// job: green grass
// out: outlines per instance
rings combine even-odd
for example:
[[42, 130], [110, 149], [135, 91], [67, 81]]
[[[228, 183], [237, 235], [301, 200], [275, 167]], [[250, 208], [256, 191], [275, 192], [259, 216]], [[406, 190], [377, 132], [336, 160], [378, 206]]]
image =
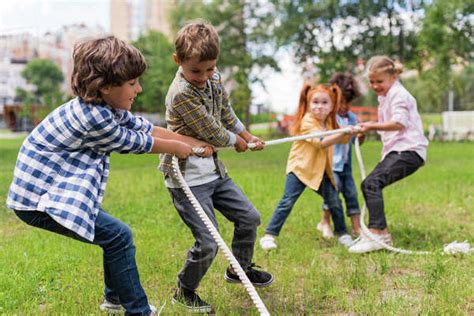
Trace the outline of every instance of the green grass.
[[[268, 254], [256, 247], [255, 262], [274, 274], [277, 281], [271, 287], [258, 290], [269, 311], [277, 315], [349, 314], [366, 315], [376, 314], [383, 315], [470, 315], [474, 314], [474, 256], [446, 256], [438, 252], [446, 242], [467, 239], [474, 243], [473, 198], [474, 186], [474, 143], [431, 143], [429, 149], [427, 165], [414, 174], [384, 191], [388, 222], [396, 246], [411, 249], [436, 251], [435, 255], [413, 256], [382, 252], [353, 256], [333, 241], [324, 241], [315, 229], [321, 214], [321, 198], [307, 189], [301, 197], [278, 238], [279, 249]], [[102, 298], [102, 264], [101, 249], [25, 225], [16, 218], [2, 203], [0, 207], [0, 314], [39, 315], [99, 315], [98, 306]], [[178, 273], [194, 238], [174, 210], [160, 173], [155, 169], [159, 159], [152, 155], [112, 155], [110, 179], [103, 206], [112, 214], [132, 227], [137, 248], [137, 260], [142, 282], [151, 303], [160, 306], [165, 303], [164, 315], [184, 313], [170, 302]], [[265, 151], [244, 153], [222, 152], [221, 156], [234, 180], [244, 191], [262, 214], [262, 225], [259, 230], [260, 238], [283, 191], [287, 155], [290, 144], [269, 147]], [[220, 251], [198, 290], [202, 297], [214, 306], [218, 315], [253, 315], [257, 313], [243, 287], [225, 283], [223, 276], [227, 263]], [[0, 140], [0, 200], [5, 200], [21, 140]], [[362, 147], [367, 171], [371, 170], [380, 158], [380, 143], [370, 142]], [[225, 240], [230, 243], [233, 227], [231, 223], [219, 216], [220, 230]], [[358, 169], [354, 164], [355, 178], [359, 179]]]

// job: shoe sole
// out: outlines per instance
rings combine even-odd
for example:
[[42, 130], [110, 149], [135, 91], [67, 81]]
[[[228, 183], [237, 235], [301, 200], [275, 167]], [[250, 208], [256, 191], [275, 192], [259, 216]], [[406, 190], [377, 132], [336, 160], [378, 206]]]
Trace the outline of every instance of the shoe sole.
[[[272, 278], [268, 281], [264, 283], [251, 283], [256, 287], [257, 287], [261, 288], [270, 286], [273, 283], [274, 279], [272, 275]], [[242, 283], [240, 280], [231, 279], [225, 274], [224, 276], [225, 280], [229, 283], [235, 283], [233, 284]]]
[[180, 306], [181, 307], [186, 308], [188, 312], [195, 313], [208, 313], [212, 312], [212, 308], [211, 306], [199, 307], [191, 307], [184, 304], [178, 301], [174, 298], [172, 298], [172, 304], [175, 305], [175, 304]]
[[101, 307], [99, 309], [104, 312], [108, 313], [110, 315], [117, 315], [122, 314], [125, 310], [122, 308], [116, 308], [118, 309], [113, 308]]

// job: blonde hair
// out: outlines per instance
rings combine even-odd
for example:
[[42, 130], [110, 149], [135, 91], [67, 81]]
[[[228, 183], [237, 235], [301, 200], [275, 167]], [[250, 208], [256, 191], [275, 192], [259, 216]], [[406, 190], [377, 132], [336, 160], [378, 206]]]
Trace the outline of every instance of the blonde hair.
[[213, 60], [217, 59], [220, 53], [220, 40], [217, 32], [211, 24], [203, 20], [198, 19], [187, 23], [178, 31], [175, 42], [175, 46], [177, 59], [181, 62], [197, 57], [200, 62], [205, 61]]
[[97, 104], [103, 102], [100, 90], [103, 88], [113, 86], [120, 86], [125, 82], [139, 77], [143, 74], [147, 67], [144, 56], [137, 48], [113, 36], [106, 37], [80, 42], [74, 46], [73, 57], [74, 63], [71, 80], [71, 87], [74, 94], [80, 97], [87, 103]]
[[319, 84], [315, 86], [305, 82], [301, 91], [299, 101], [297, 112], [295, 115], [295, 120], [291, 129], [291, 134], [296, 135], [300, 132], [301, 122], [308, 109], [311, 99], [314, 93], [318, 92], [322, 92], [327, 93], [331, 101], [333, 106], [331, 111], [326, 119], [329, 129], [335, 129], [339, 128], [336, 118], [337, 113], [342, 100], [342, 96], [341, 89], [335, 84], [330, 85], [328, 84]]
[[394, 75], [399, 76], [403, 71], [403, 66], [400, 62], [392, 60], [388, 56], [382, 55], [371, 57], [367, 63], [367, 74], [370, 75], [375, 74], [386, 73], [390, 75]]

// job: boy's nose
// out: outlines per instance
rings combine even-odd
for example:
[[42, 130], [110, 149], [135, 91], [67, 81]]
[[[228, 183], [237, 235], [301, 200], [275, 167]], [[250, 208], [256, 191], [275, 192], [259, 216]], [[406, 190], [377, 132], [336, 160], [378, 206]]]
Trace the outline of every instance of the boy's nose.
[[137, 93], [141, 93], [142, 92], [142, 88], [139, 82], [137, 85]]

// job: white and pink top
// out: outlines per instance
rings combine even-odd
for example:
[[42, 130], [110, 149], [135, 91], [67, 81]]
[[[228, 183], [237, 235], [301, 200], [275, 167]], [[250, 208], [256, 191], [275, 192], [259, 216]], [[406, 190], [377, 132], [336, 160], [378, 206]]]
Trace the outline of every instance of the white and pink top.
[[415, 99], [403, 86], [397, 79], [392, 85], [386, 95], [378, 97], [379, 104], [378, 109], [378, 120], [380, 123], [389, 122], [396, 122], [404, 126], [404, 129], [397, 131], [378, 131], [381, 137], [383, 143], [382, 154], [382, 160], [390, 151], [414, 151], [426, 162], [426, 156], [428, 141], [424, 134], [421, 119], [417, 109], [417, 104]]

